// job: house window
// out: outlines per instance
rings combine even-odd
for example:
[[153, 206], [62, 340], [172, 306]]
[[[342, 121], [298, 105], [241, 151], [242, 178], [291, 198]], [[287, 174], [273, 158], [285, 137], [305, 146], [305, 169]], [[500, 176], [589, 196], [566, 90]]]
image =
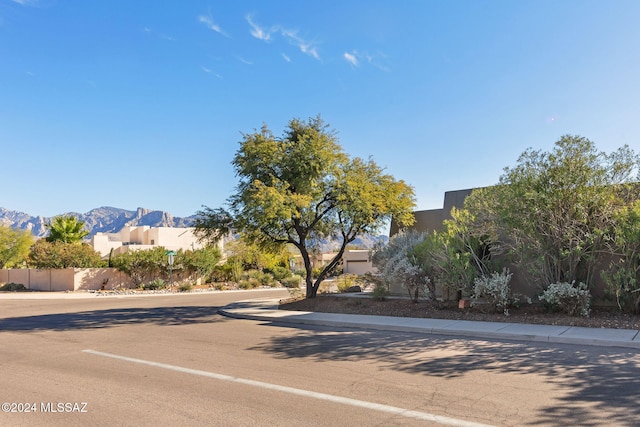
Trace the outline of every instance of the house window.
[[151, 239], [151, 245], [155, 245], [155, 240], [153, 239]]

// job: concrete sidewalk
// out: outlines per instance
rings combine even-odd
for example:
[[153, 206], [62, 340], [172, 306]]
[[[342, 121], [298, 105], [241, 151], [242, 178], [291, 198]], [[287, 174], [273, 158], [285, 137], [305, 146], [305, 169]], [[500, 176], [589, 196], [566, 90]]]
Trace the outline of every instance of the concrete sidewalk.
[[219, 310], [220, 314], [234, 318], [283, 323], [330, 326], [348, 328], [360, 328], [385, 331], [412, 332], [427, 334], [524, 341], [531, 341], [583, 345], [633, 348], [640, 349], [640, 331], [627, 329], [602, 329], [579, 327], [492, 322], [476, 322], [472, 321], [361, 315], [278, 310], [279, 299], [258, 299], [233, 303]]

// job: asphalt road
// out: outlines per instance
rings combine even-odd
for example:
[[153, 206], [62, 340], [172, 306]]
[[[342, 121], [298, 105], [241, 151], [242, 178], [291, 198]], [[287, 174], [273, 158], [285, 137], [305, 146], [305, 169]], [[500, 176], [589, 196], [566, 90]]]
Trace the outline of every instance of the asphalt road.
[[33, 300], [0, 300], [0, 426], [111, 426], [115, 425], [158, 426], [387, 426], [440, 425], [471, 426], [480, 424], [501, 426], [546, 425], [639, 425], [640, 415], [637, 394], [640, 387], [640, 356], [634, 351], [595, 347], [490, 341], [316, 327], [293, 327], [226, 318], [217, 314], [217, 308], [235, 300], [286, 295], [286, 291], [271, 291], [147, 297]]

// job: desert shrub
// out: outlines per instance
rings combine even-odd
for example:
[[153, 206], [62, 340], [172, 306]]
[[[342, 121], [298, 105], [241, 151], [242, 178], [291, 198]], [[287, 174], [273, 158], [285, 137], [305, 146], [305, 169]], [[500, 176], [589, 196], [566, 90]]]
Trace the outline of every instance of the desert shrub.
[[210, 277], [211, 282], [221, 282], [230, 281], [231, 276], [230, 271], [226, 271], [227, 269], [225, 268], [226, 264], [222, 264], [224, 265], [217, 265], [213, 270]]
[[312, 269], [312, 275], [314, 278], [318, 278], [320, 275], [324, 267], [316, 267]]
[[26, 291], [27, 289], [24, 284], [14, 283], [6, 283], [0, 287], [0, 291], [16, 292], [17, 291]]
[[40, 238], [35, 244], [30, 247], [29, 260], [29, 265], [39, 269], [54, 269], [74, 267], [77, 268], [91, 268], [102, 267], [106, 264], [101, 258], [100, 253], [96, 251], [89, 245], [85, 243], [65, 243], [61, 241], [50, 242]]
[[616, 223], [614, 230], [613, 248], [619, 257], [612, 260], [606, 270], [601, 271], [601, 275], [607, 285], [607, 292], [614, 297], [620, 310], [628, 310], [640, 315], [640, 199], [618, 210], [614, 216]]
[[262, 285], [261, 284], [260, 280], [254, 277], [247, 277], [249, 278], [241, 279], [238, 283], [238, 287], [241, 289], [253, 289], [258, 287]]
[[590, 312], [591, 295], [586, 285], [581, 282], [576, 286], [572, 283], [563, 282], [559, 283], [550, 284], [544, 292], [538, 297], [549, 311], [557, 311], [572, 315], [580, 315], [588, 317]]
[[427, 235], [422, 233], [411, 231], [406, 233], [400, 233], [392, 237], [386, 246], [379, 248], [374, 248], [373, 258], [372, 256], [373, 264], [380, 270], [380, 276], [386, 284], [391, 285], [394, 283], [399, 283], [406, 289], [412, 301], [417, 302], [421, 291], [429, 298], [434, 297], [435, 289], [428, 275], [420, 265], [419, 261], [415, 255], [415, 247], [424, 241]]
[[280, 282], [284, 287], [289, 288], [296, 288], [300, 286], [301, 281], [302, 281], [300, 277], [296, 275], [288, 277], [286, 277], [280, 280]]
[[385, 300], [388, 296], [390, 292], [388, 288], [388, 286], [383, 283], [379, 282], [377, 282], [372, 293], [372, 298], [377, 301], [381, 301]]
[[263, 270], [267, 273], [270, 273], [273, 277], [273, 279], [277, 281], [281, 281], [286, 278], [290, 277], [292, 274], [290, 270], [288, 268], [280, 266], [276, 266]]
[[[475, 255], [473, 247], [464, 240], [466, 236], [460, 231], [461, 227], [452, 220], [445, 223], [447, 230], [440, 233], [435, 232], [431, 233], [421, 242], [414, 247], [412, 253], [425, 274], [445, 291], [447, 295], [451, 292], [469, 294], [472, 290], [474, 279], [481, 275], [477, 263], [473, 262]], [[451, 214], [457, 215], [455, 208]]]
[[164, 280], [160, 279], [155, 279], [151, 281], [142, 285], [142, 289], [147, 290], [158, 290], [165, 289], [168, 285]]
[[332, 291], [332, 282], [326, 281], [322, 281], [324, 282], [321, 282], [318, 288], [318, 293], [324, 294], [333, 292]]
[[249, 270], [242, 274], [242, 279], [246, 280], [247, 279], [252, 279], [257, 281], [259, 286], [274, 286], [275, 282], [273, 275], [270, 273], [266, 273], [262, 271], [258, 270]]
[[482, 307], [481, 300], [484, 300], [489, 310], [502, 311], [507, 316], [509, 313], [509, 308], [518, 304], [520, 300], [519, 295], [513, 293], [509, 284], [512, 276], [508, 269], [504, 269], [501, 273], [495, 272], [490, 276], [482, 276], [475, 279], [472, 300], [472, 306], [478, 306]]
[[357, 285], [357, 275], [353, 274], [343, 274], [337, 278], [336, 283], [338, 292], [342, 293], [346, 292], [351, 287]]
[[222, 257], [220, 250], [216, 247], [210, 247], [210, 246], [194, 250], [178, 251], [178, 254], [176, 258], [176, 263], [182, 267], [186, 276], [191, 276], [195, 275], [197, 278], [201, 278], [205, 280], [210, 280], [213, 271]]
[[112, 257], [111, 262], [114, 267], [130, 276], [133, 282], [136, 286], [140, 286], [144, 283], [149, 283], [153, 280], [163, 276], [165, 271], [164, 266], [166, 260], [165, 249], [160, 247], [148, 250], [134, 250], [125, 252]]
[[182, 292], [188, 292], [192, 290], [193, 286], [191, 283], [187, 282], [188, 283], [184, 283], [179, 286], [179, 291]]

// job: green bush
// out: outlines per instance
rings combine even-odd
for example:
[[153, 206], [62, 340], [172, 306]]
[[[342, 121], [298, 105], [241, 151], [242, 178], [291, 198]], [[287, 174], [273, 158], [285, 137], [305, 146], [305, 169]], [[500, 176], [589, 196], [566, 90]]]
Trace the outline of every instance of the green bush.
[[143, 285], [142, 284], [142, 289], [145, 290], [159, 290], [164, 289], [169, 285], [161, 279], [155, 279]]
[[228, 263], [223, 264], [215, 266], [212, 272], [210, 277], [212, 282], [226, 282], [233, 281], [233, 266]]
[[270, 273], [276, 281], [281, 281], [286, 278], [291, 277], [292, 273], [291, 272], [288, 268], [279, 266], [276, 266], [265, 270], [265, 272]]
[[427, 237], [426, 233], [414, 231], [400, 233], [392, 237], [386, 245], [374, 248], [372, 257], [373, 265], [378, 268], [382, 280], [389, 285], [399, 284], [406, 289], [412, 302], [418, 302], [421, 293], [430, 299], [434, 299], [435, 291], [435, 285], [429, 276], [428, 272], [423, 269], [414, 253], [416, 246], [424, 241]]
[[184, 283], [179, 286], [180, 293], [181, 292], [188, 292], [192, 290], [193, 286], [191, 283]]
[[381, 301], [385, 300], [388, 296], [390, 292], [388, 288], [385, 284], [378, 282], [377, 282], [372, 293], [372, 298], [377, 301]]
[[286, 278], [280, 280], [280, 282], [284, 287], [289, 288], [295, 288], [299, 287], [302, 281], [302, 280], [299, 276], [295, 275], [295, 276], [286, 277]]
[[243, 280], [250, 279], [254, 279], [258, 281], [258, 286], [271, 286], [275, 284], [274, 276], [270, 273], [266, 273], [262, 271], [258, 270], [250, 270], [243, 273], [242, 278]]
[[337, 278], [336, 284], [338, 289], [338, 292], [342, 293], [346, 292], [351, 287], [356, 285], [358, 276], [354, 274], [343, 274]]
[[323, 269], [323, 267], [316, 267], [312, 269], [312, 274], [313, 278], [318, 278]]
[[16, 292], [17, 291], [26, 291], [27, 289], [24, 284], [14, 283], [6, 283], [0, 287], [0, 291]]
[[250, 277], [250, 278], [245, 279], [241, 279], [238, 283], [238, 287], [241, 289], [246, 289], [244, 290], [253, 289], [258, 287], [262, 284], [261, 283], [258, 279]]
[[509, 284], [512, 274], [508, 269], [504, 269], [501, 273], [495, 272], [489, 277], [484, 276], [475, 279], [474, 284], [474, 289], [472, 297], [472, 306], [477, 306], [480, 300], [484, 300], [490, 310], [494, 311], [502, 311], [505, 315], [509, 314], [509, 308], [518, 304], [520, 297], [513, 293]]
[[590, 310], [591, 295], [586, 285], [581, 282], [575, 287], [573, 283], [561, 282], [563, 283], [550, 284], [546, 290], [538, 297], [549, 311], [559, 311], [573, 316], [580, 315], [588, 318]]

